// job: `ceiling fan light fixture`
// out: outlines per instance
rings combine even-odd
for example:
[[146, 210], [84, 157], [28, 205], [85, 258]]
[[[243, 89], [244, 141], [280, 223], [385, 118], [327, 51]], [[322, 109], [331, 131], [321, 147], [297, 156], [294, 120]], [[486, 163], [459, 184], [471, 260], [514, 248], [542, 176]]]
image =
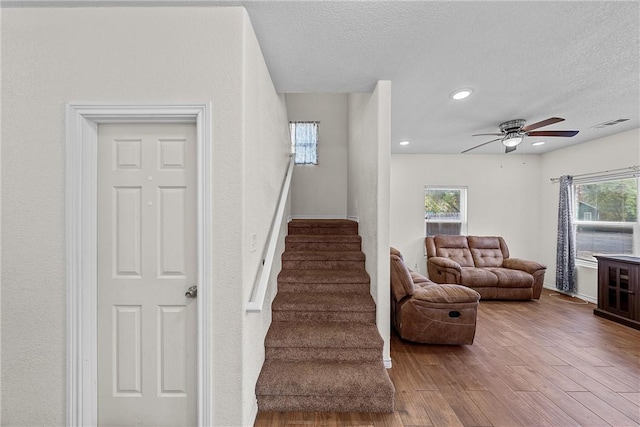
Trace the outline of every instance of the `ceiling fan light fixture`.
[[512, 133], [508, 133], [503, 139], [502, 142], [504, 146], [508, 147], [512, 147], [516, 146], [522, 142], [523, 140], [523, 136], [515, 132], [510, 132]]
[[472, 89], [468, 88], [464, 88], [456, 90], [452, 93], [451, 93], [450, 97], [455, 100], [461, 100], [467, 98], [472, 93]]

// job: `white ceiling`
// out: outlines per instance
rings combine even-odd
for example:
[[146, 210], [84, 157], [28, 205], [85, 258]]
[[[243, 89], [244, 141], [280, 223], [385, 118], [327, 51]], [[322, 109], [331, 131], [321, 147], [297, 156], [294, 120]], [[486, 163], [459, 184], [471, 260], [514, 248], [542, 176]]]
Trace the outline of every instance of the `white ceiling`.
[[[457, 153], [494, 138], [470, 136], [477, 133], [497, 132], [500, 122], [522, 118], [532, 123], [556, 116], [566, 118], [564, 122], [549, 126], [545, 130], [580, 130], [574, 138], [547, 138], [544, 146], [532, 147], [528, 144], [543, 138], [527, 138], [523, 152], [540, 153], [639, 127], [640, 87], [640, 15], [639, 2], [537, 1], [504, 1], [486, 2], [378, 1], [326, 2], [242, 2], [248, 11], [277, 89], [281, 92], [350, 92], [371, 91], [377, 80], [392, 80], [392, 153]], [[459, 87], [471, 87], [475, 91], [467, 100], [455, 101], [448, 96]], [[606, 129], [592, 129], [596, 125], [619, 117], [631, 120]], [[503, 148], [498, 141], [471, 153], [500, 153]], [[402, 148], [396, 144], [404, 138], [412, 143]]]
[[[546, 138], [546, 145], [532, 148], [531, 143], [543, 138], [527, 138], [515, 153], [541, 153], [639, 127], [640, 110], [640, 1], [257, 1], [201, 1], [75, 2], [51, 0], [28, 2], [32, 4], [175, 5], [242, 5], [247, 9], [277, 90], [284, 93], [316, 92], [325, 93], [370, 92], [378, 80], [390, 80], [392, 84], [392, 153], [457, 153], [494, 138], [470, 136], [476, 133], [497, 132], [500, 122], [523, 118], [532, 123], [556, 116], [567, 120], [544, 128], [548, 130], [580, 130], [574, 138]], [[467, 100], [455, 101], [448, 96], [459, 87], [471, 87], [475, 91]], [[500, 154], [503, 148], [498, 141], [471, 152]], [[592, 128], [601, 123], [622, 118], [630, 120], [601, 130]], [[404, 139], [411, 140], [411, 145], [401, 147], [396, 143]]]

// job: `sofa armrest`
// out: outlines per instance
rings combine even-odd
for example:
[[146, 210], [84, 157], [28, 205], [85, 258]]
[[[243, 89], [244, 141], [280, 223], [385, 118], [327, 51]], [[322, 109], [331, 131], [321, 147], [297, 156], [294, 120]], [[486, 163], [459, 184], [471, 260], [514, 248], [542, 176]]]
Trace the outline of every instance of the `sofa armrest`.
[[450, 268], [455, 270], [460, 273], [462, 267], [456, 262], [448, 258], [442, 257], [430, 257], [427, 262], [442, 269]]
[[537, 262], [514, 258], [505, 258], [503, 261], [503, 267], [505, 268], [519, 270], [532, 274], [541, 270], [546, 270], [546, 266]]

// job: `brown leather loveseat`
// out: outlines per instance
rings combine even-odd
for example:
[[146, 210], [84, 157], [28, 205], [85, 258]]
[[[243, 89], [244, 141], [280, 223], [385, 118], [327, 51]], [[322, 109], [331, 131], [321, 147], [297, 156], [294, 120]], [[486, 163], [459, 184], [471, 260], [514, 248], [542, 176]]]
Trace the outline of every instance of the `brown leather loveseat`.
[[425, 237], [428, 275], [431, 280], [438, 283], [455, 283], [469, 287], [477, 291], [483, 299], [527, 300], [540, 298], [546, 266], [533, 261], [510, 258], [508, 247], [502, 237], [471, 236], [443, 236]]

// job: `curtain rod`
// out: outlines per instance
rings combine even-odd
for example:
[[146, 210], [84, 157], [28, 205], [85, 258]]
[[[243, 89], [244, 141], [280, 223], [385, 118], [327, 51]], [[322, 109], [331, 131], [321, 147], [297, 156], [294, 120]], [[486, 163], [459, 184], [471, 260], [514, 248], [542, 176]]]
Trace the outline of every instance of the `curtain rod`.
[[[577, 178], [589, 176], [606, 175], [608, 174], [621, 173], [624, 171], [640, 171], [640, 165], [636, 165], [628, 167], [622, 168], [609, 170], [598, 172], [588, 173], [576, 175], [573, 175], [573, 178]], [[556, 178], [551, 178], [550, 181], [554, 183], [559, 182], [560, 176]]]

